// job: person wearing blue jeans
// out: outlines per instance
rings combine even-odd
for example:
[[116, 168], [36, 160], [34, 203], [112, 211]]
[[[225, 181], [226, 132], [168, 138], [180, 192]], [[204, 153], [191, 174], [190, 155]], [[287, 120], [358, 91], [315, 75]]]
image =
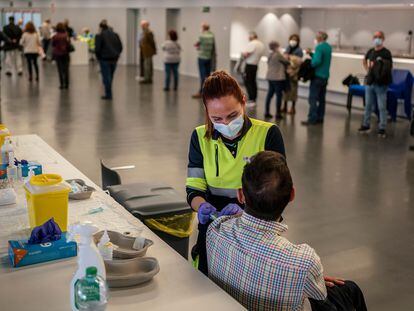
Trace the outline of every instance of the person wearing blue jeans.
[[105, 94], [104, 99], [112, 99], [112, 83], [114, 75], [114, 73], [116, 69], [116, 62], [112, 61], [100, 60], [100, 65], [102, 77], [103, 85], [104, 83]]
[[317, 45], [316, 46], [315, 51], [312, 56], [311, 64], [314, 69], [314, 76], [311, 80], [309, 91], [309, 98], [308, 96], [309, 108], [308, 117], [306, 121], [302, 121], [301, 124], [306, 126], [324, 123], [326, 90], [330, 73], [330, 67], [332, 55], [332, 47], [327, 42], [328, 35], [325, 32], [319, 31], [316, 36]]
[[200, 77], [200, 95], [201, 93], [202, 87], [205, 80], [211, 73], [211, 59], [208, 59], [198, 58], [198, 62]]
[[177, 32], [174, 30], [169, 30], [169, 40], [165, 41], [162, 45], [162, 49], [164, 53], [165, 75], [165, 80], [164, 91], [169, 91], [170, 87], [171, 73], [174, 78], [174, 90], [177, 90], [178, 86], [178, 78], [179, 80], [178, 70], [179, 64], [181, 60], [181, 45], [177, 42], [178, 38]]
[[271, 100], [274, 94], [276, 95], [276, 116], [277, 120], [282, 118], [281, 111], [283, 92], [285, 89], [285, 81], [270, 80], [268, 81], [269, 85], [268, 92], [266, 97], [265, 108], [265, 118], [270, 118], [274, 117], [270, 114], [270, 106]]
[[101, 31], [95, 37], [95, 52], [96, 56], [99, 61], [100, 65], [101, 73], [105, 91], [105, 95], [101, 97], [104, 100], [112, 100], [112, 84], [117, 63], [118, 60], [123, 48], [122, 43], [117, 33], [113, 31], [112, 27], [109, 27], [106, 21], [102, 21], [99, 26]]
[[174, 83], [174, 90], [177, 90], [179, 77], [178, 76], [178, 71], [179, 63], [165, 63], [165, 75], [166, 73], [165, 80], [165, 86], [164, 90], [169, 90], [170, 86], [171, 74], [173, 75]]
[[310, 106], [308, 114], [308, 122], [312, 124], [321, 123], [323, 122], [325, 113], [325, 103], [327, 83], [327, 79], [316, 77], [311, 80], [309, 92], [309, 104]]
[[373, 41], [374, 47], [367, 52], [363, 61], [363, 65], [367, 72], [365, 91], [365, 103], [366, 101], [364, 116], [362, 124], [358, 131], [360, 133], [370, 133], [370, 122], [371, 114], [377, 102], [379, 113], [379, 119], [378, 136], [382, 138], [386, 138], [387, 112], [387, 92], [388, 86], [392, 81], [392, 56], [390, 51], [384, 47], [383, 43], [385, 39], [385, 34], [381, 31], [376, 31], [373, 36]]

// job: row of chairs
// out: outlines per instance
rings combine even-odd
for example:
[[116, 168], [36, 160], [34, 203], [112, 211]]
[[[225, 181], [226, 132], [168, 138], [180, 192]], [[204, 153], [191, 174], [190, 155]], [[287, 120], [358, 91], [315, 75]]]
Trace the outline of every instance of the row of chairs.
[[[387, 109], [390, 116], [393, 122], [395, 122], [397, 117], [398, 103], [401, 99], [404, 103], [404, 110], [406, 117], [410, 120], [412, 116], [412, 96], [413, 80], [413, 76], [409, 70], [399, 69], [392, 69], [392, 84], [388, 86], [387, 97]], [[361, 84], [351, 84], [349, 87], [347, 101], [347, 108], [350, 114], [352, 107], [352, 100], [354, 96], [362, 97], [364, 105], [365, 107], [365, 85]], [[378, 115], [378, 107], [376, 107], [376, 112]]]

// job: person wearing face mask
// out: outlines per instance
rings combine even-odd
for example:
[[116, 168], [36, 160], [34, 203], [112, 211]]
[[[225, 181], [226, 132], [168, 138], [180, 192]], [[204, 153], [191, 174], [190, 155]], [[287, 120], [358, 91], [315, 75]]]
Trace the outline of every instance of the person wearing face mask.
[[186, 186], [188, 203], [198, 215], [199, 225], [199, 233], [197, 242], [192, 251], [192, 256], [195, 265], [202, 272], [207, 275], [206, 234], [208, 226], [215, 217], [238, 214], [242, 213], [244, 205], [237, 200], [237, 191], [241, 186], [241, 177], [244, 166], [250, 157], [264, 150], [271, 150], [285, 155], [285, 149], [282, 135], [278, 127], [274, 124], [249, 118], [246, 113], [246, 98], [236, 80], [224, 71], [216, 71], [204, 81], [202, 92], [202, 97], [206, 113], [206, 120], [205, 125], [199, 126], [193, 131], [189, 148], [189, 159]]
[[[289, 64], [286, 71], [288, 78], [289, 88], [287, 88], [283, 94], [283, 102], [281, 110], [282, 113], [296, 114], [295, 106], [297, 101], [298, 95], [298, 75], [301, 64], [302, 64], [303, 52], [302, 48], [300, 46], [300, 37], [296, 34], [292, 34], [289, 38], [289, 44], [286, 48], [284, 54], [285, 58], [289, 59]], [[293, 103], [289, 112], [287, 109], [289, 100]]]
[[379, 126], [377, 134], [380, 138], [386, 138], [387, 111], [386, 107], [387, 101], [387, 94], [388, 86], [392, 81], [392, 56], [390, 51], [384, 47], [385, 34], [381, 31], [374, 32], [373, 41], [374, 47], [367, 52], [363, 61], [363, 65], [367, 73], [365, 91], [365, 98], [366, 102], [364, 116], [362, 124], [358, 131], [358, 132], [363, 134], [370, 132], [370, 122], [371, 114], [377, 101], [379, 111]]
[[311, 81], [309, 89], [309, 96], [308, 101], [310, 106], [307, 120], [300, 123], [304, 126], [320, 124], [324, 123], [326, 92], [330, 71], [330, 67], [332, 55], [332, 48], [327, 41], [328, 36], [326, 32], [318, 31], [315, 41], [316, 46], [311, 61], [311, 65], [314, 69], [314, 75]]

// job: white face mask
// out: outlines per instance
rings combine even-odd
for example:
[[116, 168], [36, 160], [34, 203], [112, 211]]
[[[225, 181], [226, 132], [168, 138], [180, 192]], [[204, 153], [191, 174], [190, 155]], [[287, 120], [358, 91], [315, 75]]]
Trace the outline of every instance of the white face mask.
[[380, 38], [374, 38], [374, 46], [378, 46], [377, 47], [382, 45], [383, 44], [383, 40]]
[[295, 40], [291, 40], [290, 39], [289, 44], [292, 48], [297, 46], [298, 42]]
[[242, 128], [244, 123], [244, 116], [242, 113], [240, 116], [233, 120], [228, 124], [214, 123], [213, 121], [214, 128], [223, 135], [228, 138], [231, 139], [235, 138], [238, 135]]

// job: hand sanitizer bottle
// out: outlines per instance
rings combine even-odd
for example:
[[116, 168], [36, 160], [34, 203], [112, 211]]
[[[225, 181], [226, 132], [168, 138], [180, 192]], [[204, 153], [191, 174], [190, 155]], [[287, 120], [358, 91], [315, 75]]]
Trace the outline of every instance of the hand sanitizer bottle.
[[15, 164], [14, 163], [14, 154], [15, 153], [11, 152], [9, 154], [9, 163], [7, 169], [7, 176], [9, 183], [14, 183], [18, 181], [18, 170]]

